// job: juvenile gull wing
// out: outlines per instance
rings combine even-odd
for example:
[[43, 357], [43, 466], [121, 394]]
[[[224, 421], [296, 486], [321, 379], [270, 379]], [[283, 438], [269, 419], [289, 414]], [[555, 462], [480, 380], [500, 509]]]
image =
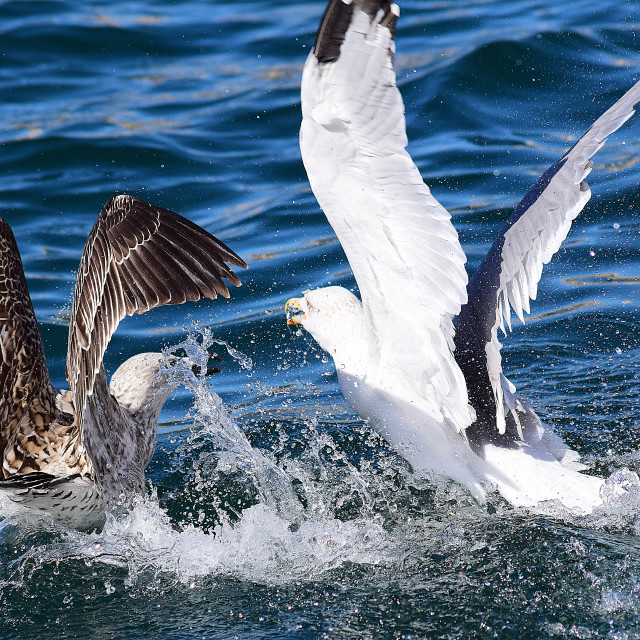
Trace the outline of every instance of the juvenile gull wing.
[[38, 464], [30, 457], [31, 449], [30, 444], [45, 437], [44, 432], [56, 415], [55, 392], [48, 373], [42, 340], [25, 279], [23, 267], [14, 236], [8, 223], [0, 218], [0, 428], [0, 454], [3, 459], [3, 475], [8, 475], [17, 471], [38, 469]]
[[468, 301], [456, 320], [455, 355], [464, 372], [472, 404], [478, 415], [478, 421], [471, 429], [489, 435], [497, 429], [500, 434], [505, 433], [505, 421], [503, 385], [510, 386], [502, 374], [500, 343], [496, 335], [499, 326], [506, 335], [505, 322], [511, 328], [511, 307], [523, 322], [525, 312], [529, 313], [529, 299], [534, 300], [544, 264], [548, 263], [568, 234], [572, 222], [583, 209], [592, 194], [585, 179], [591, 170], [590, 158], [603, 146], [607, 138], [634, 114], [634, 107], [640, 100], [640, 83], [637, 83], [597, 120], [566, 154], [549, 168], [523, 198], [499, 234], [468, 286]]
[[226, 263], [245, 268], [245, 262], [214, 236], [182, 216], [127, 195], [121, 195], [113, 198], [105, 205], [90, 233], [82, 255], [75, 288], [69, 333], [66, 375], [73, 397], [78, 423], [82, 427], [86, 398], [93, 393], [95, 379], [108, 343], [119, 323], [127, 315], [145, 312], [157, 306], [198, 300], [202, 297], [215, 299], [218, 294], [228, 298], [229, 292], [222, 278], [239, 287], [240, 281]]
[[395, 80], [393, 31], [399, 11], [396, 5], [381, 0], [333, 0], [326, 10], [314, 48], [305, 65], [302, 81], [302, 121], [299, 143], [312, 189], [342, 245], [359, 287], [370, 334], [369, 343], [378, 347], [372, 357], [380, 373], [389, 367], [406, 373], [406, 383], [430, 403], [435, 418], [448, 418], [459, 430], [470, 422], [464, 379], [452, 355], [453, 335], [452, 317], [458, 314], [466, 298], [465, 257], [448, 213], [431, 194], [407, 151], [403, 102]]

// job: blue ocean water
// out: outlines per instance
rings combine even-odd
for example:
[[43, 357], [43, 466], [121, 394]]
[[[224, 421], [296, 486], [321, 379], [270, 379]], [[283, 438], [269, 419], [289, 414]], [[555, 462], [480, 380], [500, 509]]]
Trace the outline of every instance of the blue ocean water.
[[[67, 318], [80, 253], [98, 211], [113, 194], [127, 192], [184, 214], [228, 243], [251, 265], [230, 299], [164, 308], [122, 322], [105, 357], [110, 371], [133, 353], [218, 339], [222, 372], [205, 388], [197, 380], [171, 398], [162, 416], [157, 453], [149, 470], [150, 492], [129, 515], [110, 520], [101, 533], [77, 533], [8, 517], [0, 523], [1, 638], [640, 638], [640, 523], [634, 509], [585, 519], [539, 517], [513, 509], [496, 498], [482, 508], [453, 484], [415, 479], [407, 465], [348, 409], [339, 392], [332, 364], [307, 335], [292, 333], [285, 325], [283, 302], [309, 287], [355, 284], [342, 250], [311, 193], [298, 151], [300, 73], [324, 8], [324, 2], [189, 2], [0, 0], [0, 214], [14, 227], [55, 384], [64, 388]], [[473, 273], [498, 230], [529, 186], [640, 74], [639, 7], [634, 1], [443, 1], [402, 3], [397, 33], [397, 79], [406, 104], [409, 149], [434, 194], [451, 211]], [[531, 317], [503, 341], [508, 376], [560, 434], [604, 475], [625, 468], [639, 471], [640, 253], [640, 120], [636, 115], [597, 155], [590, 181], [593, 196], [554, 260], [546, 267]]]

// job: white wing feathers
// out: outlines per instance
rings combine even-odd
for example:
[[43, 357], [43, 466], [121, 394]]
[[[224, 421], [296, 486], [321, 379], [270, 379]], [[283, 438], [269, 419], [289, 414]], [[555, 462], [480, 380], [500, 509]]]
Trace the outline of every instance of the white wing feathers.
[[302, 156], [313, 191], [341, 243], [358, 283], [376, 354], [378, 372], [394, 368], [408, 372], [406, 383], [419, 390], [437, 418], [447, 418], [460, 431], [471, 419], [463, 376], [451, 354], [453, 334], [452, 320], [466, 300], [465, 257], [447, 211], [434, 199], [405, 148], [407, 144], [402, 98], [396, 86], [393, 65], [394, 45], [392, 31], [398, 7], [385, 2], [372, 20], [371, 2], [354, 0], [349, 9], [348, 26], [338, 50], [334, 38], [335, 59], [319, 63], [315, 48], [306, 62], [302, 82], [302, 122], [300, 140]]
[[497, 425], [501, 434], [505, 429], [502, 387], [500, 381], [501, 366], [500, 345], [497, 335], [498, 325], [506, 335], [505, 322], [511, 328], [511, 308], [524, 323], [524, 312], [529, 313], [529, 300], [536, 298], [538, 285], [544, 264], [548, 263], [568, 234], [572, 222], [583, 209], [592, 194], [585, 180], [591, 169], [590, 159], [604, 144], [607, 138], [634, 114], [634, 105], [640, 100], [640, 83], [637, 83], [593, 124], [571, 149], [543, 175], [518, 206], [497, 239], [469, 286], [469, 304], [477, 303], [476, 281], [486, 283], [498, 277], [497, 290], [497, 303], [494, 315], [487, 315], [485, 321], [491, 323], [491, 341], [486, 346], [487, 364], [497, 406]]
[[523, 321], [523, 310], [529, 313], [529, 299], [535, 300], [543, 265], [549, 262], [567, 235], [573, 220], [580, 213], [591, 196], [590, 188], [584, 181], [591, 170], [590, 158], [603, 146], [608, 136], [615, 131], [634, 114], [634, 106], [640, 99], [640, 83], [638, 83], [596, 121], [584, 135], [551, 170], [560, 165], [547, 186], [536, 200], [530, 204], [506, 232], [502, 255], [503, 261], [500, 292], [501, 304], [504, 319], [510, 324], [510, 314], [507, 298], [519, 318]]

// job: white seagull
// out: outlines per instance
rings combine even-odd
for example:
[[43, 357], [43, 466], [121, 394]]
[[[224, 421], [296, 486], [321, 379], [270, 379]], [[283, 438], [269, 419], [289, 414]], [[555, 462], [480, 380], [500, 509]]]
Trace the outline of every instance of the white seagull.
[[158, 306], [230, 295], [222, 278], [239, 287], [240, 281], [226, 263], [246, 269], [245, 262], [214, 236], [182, 216], [124, 194], [112, 198], [103, 208], [84, 247], [76, 282], [69, 329], [66, 374], [69, 390], [56, 392], [49, 377], [42, 340], [30, 298], [17, 245], [9, 225], [0, 218], [0, 459], [2, 463], [0, 491], [19, 504], [76, 527], [95, 526], [111, 502], [127, 494], [144, 491], [144, 471], [154, 454], [158, 416], [174, 386], [160, 373], [161, 353], [142, 353], [128, 359], [116, 370], [108, 387], [102, 359], [110, 339], [125, 314], [142, 313]]
[[602, 503], [603, 479], [583, 474], [577, 455], [542, 422], [502, 373], [498, 329], [510, 324], [511, 308], [521, 320], [536, 292], [543, 265], [549, 262], [591, 195], [585, 179], [591, 169], [590, 158], [602, 147], [607, 137], [631, 117], [640, 98], [639, 82], [603, 114], [565, 155], [543, 174], [511, 215], [470, 283], [464, 265], [466, 260], [448, 212], [432, 195], [407, 151], [403, 101], [396, 85], [394, 66], [394, 31], [399, 11], [397, 5], [385, 0], [330, 0], [303, 72], [300, 146], [311, 187], [345, 251], [363, 299], [338, 286], [318, 289], [286, 302], [288, 321], [306, 328], [324, 350], [333, 356], [341, 389], [349, 405], [404, 455], [414, 468], [444, 474], [469, 488], [478, 501], [484, 501], [487, 486], [495, 486], [511, 504], [536, 509], [560, 504], [575, 513], [587, 514]]

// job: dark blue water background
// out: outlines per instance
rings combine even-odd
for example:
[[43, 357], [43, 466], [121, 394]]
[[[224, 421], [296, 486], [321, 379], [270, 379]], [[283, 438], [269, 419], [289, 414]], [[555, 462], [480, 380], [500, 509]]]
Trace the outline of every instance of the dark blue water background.
[[[251, 371], [220, 345], [223, 372], [211, 382], [232, 417], [222, 415], [215, 397], [196, 386], [200, 399], [183, 389], [165, 406], [156, 455], [149, 470], [150, 494], [130, 515], [108, 523], [103, 533], [76, 533], [7, 518], [0, 525], [0, 637], [5, 638], [635, 638], [640, 637], [640, 529], [635, 509], [584, 520], [543, 518], [514, 510], [496, 498], [484, 509], [450, 483], [414, 479], [406, 465], [347, 408], [338, 391], [333, 366], [308, 337], [288, 331], [282, 311], [286, 298], [328, 283], [355, 286], [345, 258], [307, 183], [298, 148], [300, 73], [324, 7], [322, 2], [283, 1], [191, 2], [0, 1], [0, 212], [15, 229], [55, 384], [65, 387], [66, 317], [81, 250], [100, 207], [115, 193], [128, 192], [188, 216], [230, 244], [251, 266], [231, 299], [165, 308], [122, 322], [105, 358], [110, 371], [136, 351], [157, 350], [200, 336], [206, 327], [253, 361]], [[640, 74], [639, 5], [622, 1], [444, 1], [403, 3], [398, 30], [397, 80], [406, 102], [409, 149], [435, 195], [451, 210], [473, 272], [494, 236], [528, 187]], [[594, 195], [553, 262], [546, 268], [531, 318], [504, 342], [509, 376], [546, 419], [603, 474], [626, 467], [639, 471], [640, 255], [640, 118], [634, 118], [597, 154], [590, 182]]]

